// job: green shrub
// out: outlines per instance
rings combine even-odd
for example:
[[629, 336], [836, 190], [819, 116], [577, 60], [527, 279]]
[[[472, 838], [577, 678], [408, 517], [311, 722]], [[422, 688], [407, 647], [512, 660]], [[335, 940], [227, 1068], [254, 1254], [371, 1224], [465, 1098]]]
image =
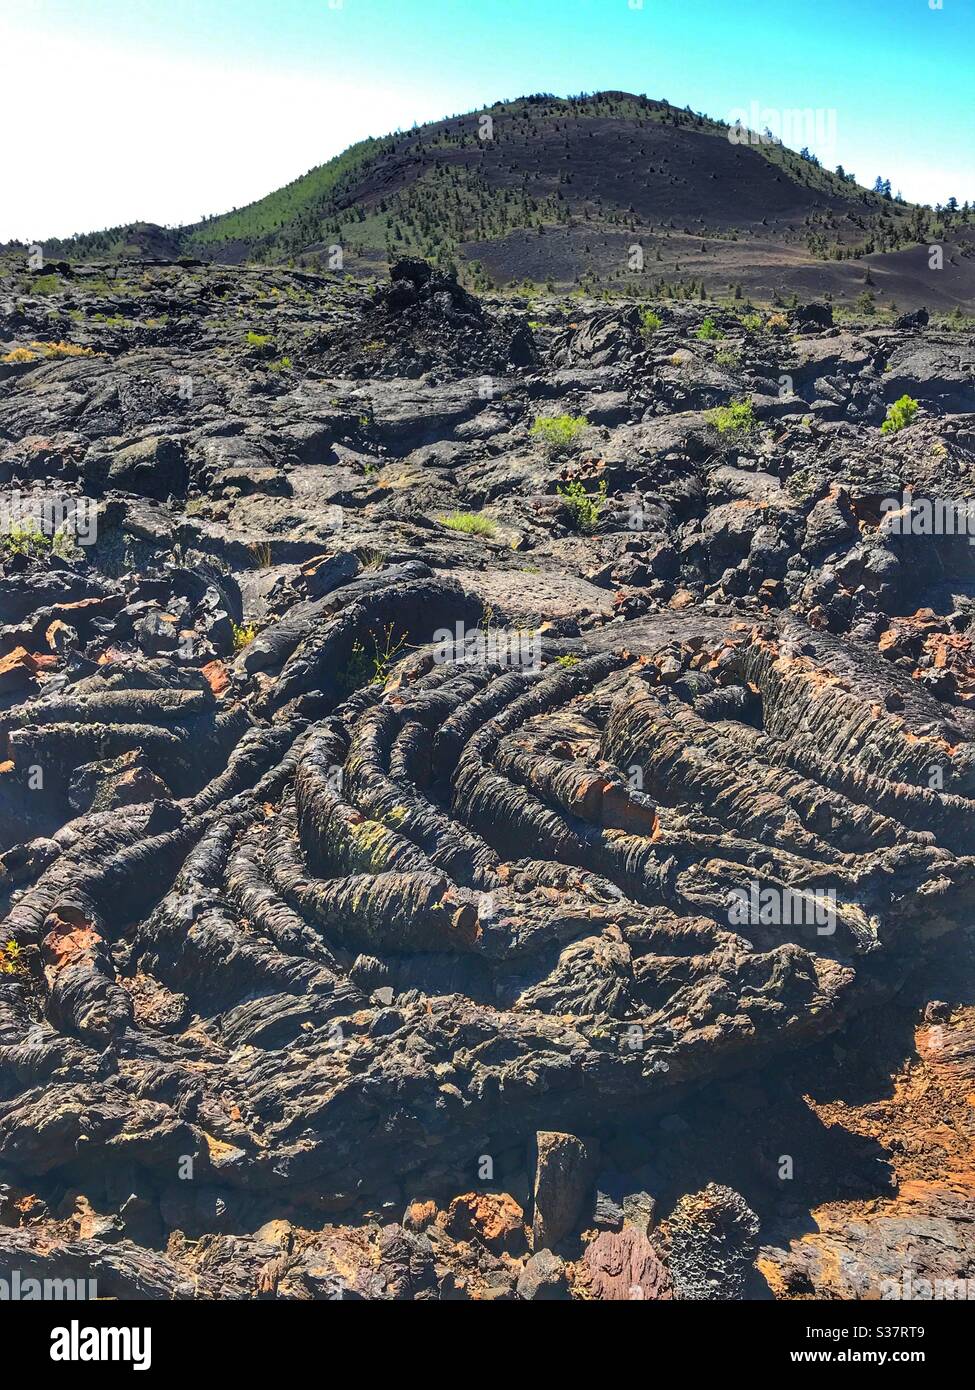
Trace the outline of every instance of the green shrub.
[[260, 334], [253, 331], [248, 331], [246, 335], [246, 341], [249, 347], [262, 348], [269, 346], [272, 341], [272, 336], [269, 334]]
[[746, 433], [756, 428], [757, 423], [751, 401], [745, 400], [716, 408], [708, 413], [708, 420], [721, 434], [730, 433]]
[[606, 503], [607, 485], [604, 479], [600, 484], [595, 494], [587, 493], [582, 483], [578, 481], [569, 482], [558, 487], [558, 494], [564, 498], [570, 513], [572, 529], [586, 534], [595, 529], [601, 512]]
[[60, 282], [59, 277], [55, 274], [51, 273], [46, 275], [40, 276], [33, 280], [30, 287], [32, 293], [39, 295], [46, 295], [54, 293], [58, 291], [60, 287]]
[[881, 426], [881, 432], [885, 434], [897, 432], [909, 425], [913, 420], [919, 408], [919, 402], [905, 394], [894, 403], [888, 407], [886, 418]]
[[589, 419], [584, 416], [576, 417], [567, 415], [552, 417], [539, 416], [533, 423], [531, 434], [541, 440], [549, 453], [561, 453], [569, 451], [577, 445], [581, 435], [589, 425]]
[[763, 327], [763, 323], [762, 316], [758, 313], [750, 313], [742, 316], [741, 321], [742, 328], [747, 332], [752, 333], [757, 333], [761, 331]]
[[641, 334], [644, 340], [648, 340], [662, 325], [663, 321], [659, 315], [653, 310], [646, 308], [640, 313], [640, 328]]
[[718, 352], [715, 357], [715, 363], [720, 366], [728, 368], [733, 368], [739, 366], [741, 362], [741, 358], [740, 354], [734, 351], [726, 350]]
[[444, 516], [439, 517], [440, 522], [450, 529], [468, 534], [488, 536], [494, 536], [496, 529], [496, 524], [489, 518], [472, 512], [455, 512]]
[[697, 331], [695, 336], [700, 340], [705, 341], [721, 339], [725, 336], [723, 331], [717, 326], [712, 318], [707, 316]]

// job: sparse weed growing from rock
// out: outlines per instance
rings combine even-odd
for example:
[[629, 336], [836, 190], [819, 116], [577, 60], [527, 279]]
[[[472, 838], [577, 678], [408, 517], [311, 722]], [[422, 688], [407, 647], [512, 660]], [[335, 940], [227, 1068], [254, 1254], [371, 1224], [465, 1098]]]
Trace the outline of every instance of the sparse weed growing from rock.
[[24, 363], [38, 360], [38, 354], [27, 348], [19, 347], [12, 350], [3, 356], [2, 362], [8, 364], [13, 364]]
[[236, 654], [253, 641], [257, 634], [257, 628], [253, 625], [239, 625], [232, 622], [233, 642], [233, 649]]
[[551, 417], [539, 416], [532, 425], [531, 434], [540, 440], [551, 455], [569, 451], [578, 445], [580, 436], [589, 426], [589, 419], [584, 416], [561, 415]]
[[751, 432], [757, 425], [751, 401], [746, 400], [719, 407], [708, 413], [708, 420], [721, 434]]
[[737, 367], [741, 362], [741, 358], [740, 354], [734, 351], [719, 351], [714, 358], [717, 365], [730, 368]]
[[53, 554], [65, 559], [71, 555], [73, 548], [70, 538], [60, 531], [48, 534], [34, 526], [13, 526], [8, 529], [0, 531], [0, 556], [9, 556], [19, 554], [32, 558], [39, 558]]
[[394, 625], [391, 621], [380, 633], [370, 632], [364, 641], [357, 638], [353, 643], [351, 655], [345, 671], [338, 683], [343, 694], [349, 694], [367, 684], [376, 685], [385, 683], [392, 665], [406, 647], [406, 635], [394, 639]]
[[888, 407], [887, 415], [881, 426], [881, 432], [885, 434], [895, 433], [911, 424], [919, 408], [919, 402], [906, 394]]
[[588, 533], [594, 530], [606, 501], [607, 487], [606, 481], [602, 479], [595, 494], [587, 493], [582, 483], [578, 481], [569, 482], [558, 486], [559, 495], [565, 499], [571, 515], [573, 529], [583, 533]]
[[491, 519], [475, 513], [465, 512], [455, 512], [439, 518], [440, 522], [449, 529], [469, 534], [488, 536], [493, 536], [496, 531], [496, 524]]
[[778, 312], [769, 316], [765, 326], [768, 331], [774, 333], [781, 333], [787, 331], [789, 324], [788, 318], [785, 314]]
[[270, 334], [260, 334], [253, 331], [248, 331], [246, 335], [246, 341], [248, 346], [258, 348], [266, 347], [271, 344], [272, 338]]
[[11, 939], [4, 946], [0, 947], [0, 974], [11, 975], [25, 971], [25, 965], [21, 957], [21, 949], [18, 943]]
[[47, 295], [57, 292], [60, 287], [60, 281], [58, 276], [52, 273], [47, 275], [40, 276], [33, 280], [30, 286], [31, 292], [38, 295]]

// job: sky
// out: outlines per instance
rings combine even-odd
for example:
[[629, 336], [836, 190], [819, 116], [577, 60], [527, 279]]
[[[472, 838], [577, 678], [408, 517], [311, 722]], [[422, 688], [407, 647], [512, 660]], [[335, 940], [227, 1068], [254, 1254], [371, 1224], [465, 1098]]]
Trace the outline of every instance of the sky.
[[357, 140], [532, 92], [634, 91], [725, 119], [765, 125], [794, 145], [806, 144], [831, 167], [839, 163], [870, 187], [879, 174], [912, 201], [975, 200], [975, 0], [445, 0], [0, 0], [0, 95], [5, 122], [0, 144], [0, 240], [34, 241], [141, 220], [174, 226], [247, 204], [322, 163]]

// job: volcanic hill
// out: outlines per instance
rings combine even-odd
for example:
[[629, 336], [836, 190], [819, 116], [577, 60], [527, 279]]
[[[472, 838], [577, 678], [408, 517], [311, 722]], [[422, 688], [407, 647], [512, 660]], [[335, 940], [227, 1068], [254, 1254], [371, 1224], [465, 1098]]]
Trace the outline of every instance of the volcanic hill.
[[[402, 255], [420, 255], [457, 268], [470, 288], [481, 290], [530, 283], [561, 289], [707, 297], [729, 293], [768, 302], [796, 294], [851, 300], [867, 292], [889, 307], [967, 307], [975, 292], [975, 223], [966, 209], [932, 211], [871, 190], [774, 141], [742, 139], [724, 122], [633, 93], [604, 92], [576, 97], [529, 96], [358, 144], [255, 203], [183, 228], [165, 229], [146, 222], [43, 244], [48, 255], [86, 259], [117, 256], [195, 257], [223, 262], [282, 262], [328, 269], [341, 247], [343, 268], [359, 274], [381, 272]], [[930, 247], [942, 248], [934, 271]]]

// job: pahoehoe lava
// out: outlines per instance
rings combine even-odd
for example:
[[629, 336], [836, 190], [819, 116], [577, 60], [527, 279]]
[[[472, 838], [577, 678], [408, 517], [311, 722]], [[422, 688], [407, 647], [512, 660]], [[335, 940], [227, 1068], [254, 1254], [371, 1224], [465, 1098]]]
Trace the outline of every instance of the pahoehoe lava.
[[[931, 950], [966, 932], [975, 906], [975, 669], [971, 649], [975, 563], [965, 538], [891, 532], [877, 506], [884, 495], [966, 494], [975, 457], [970, 336], [913, 324], [870, 329], [794, 310], [787, 333], [743, 331], [730, 309], [672, 306], [648, 345], [635, 308], [550, 301], [533, 327], [510, 303], [476, 300], [447, 276], [407, 262], [375, 293], [298, 272], [146, 267], [135, 326], [91, 323], [78, 354], [40, 353], [0, 369], [0, 475], [5, 487], [91, 499], [99, 525], [91, 546], [66, 556], [30, 543], [3, 552], [0, 652], [0, 1262], [41, 1273], [91, 1271], [104, 1293], [130, 1297], [503, 1296], [623, 1297], [621, 1279], [666, 1298], [741, 1295], [760, 1225], [738, 1192], [714, 1182], [683, 1195], [662, 1227], [632, 1216], [647, 1164], [613, 1146], [624, 1116], [653, 1128], [699, 1094], [833, 1042], [896, 998]], [[571, 1247], [588, 1218], [580, 1199], [565, 1230], [544, 1204], [559, 1162], [565, 1187], [597, 1188], [596, 1240]], [[545, 454], [529, 427], [568, 410], [587, 420], [581, 448]], [[0, 327], [9, 344], [42, 340], [47, 307], [5, 302]], [[733, 919], [729, 901], [770, 898], [831, 913]], [[923, 402], [917, 423], [887, 438], [876, 426], [906, 388]], [[290, 352], [286, 364], [221, 315], [228, 300]], [[755, 428], [724, 435], [708, 414], [748, 394]], [[732, 366], [695, 334], [706, 312], [739, 347]], [[443, 632], [478, 635], [460, 659], [443, 659]], [[470, 534], [442, 519], [461, 507], [487, 519]], [[514, 664], [497, 653], [518, 635], [533, 657]], [[536, 1207], [533, 1253], [520, 1226], [530, 1200]], [[579, 487], [594, 508], [579, 527]]]

